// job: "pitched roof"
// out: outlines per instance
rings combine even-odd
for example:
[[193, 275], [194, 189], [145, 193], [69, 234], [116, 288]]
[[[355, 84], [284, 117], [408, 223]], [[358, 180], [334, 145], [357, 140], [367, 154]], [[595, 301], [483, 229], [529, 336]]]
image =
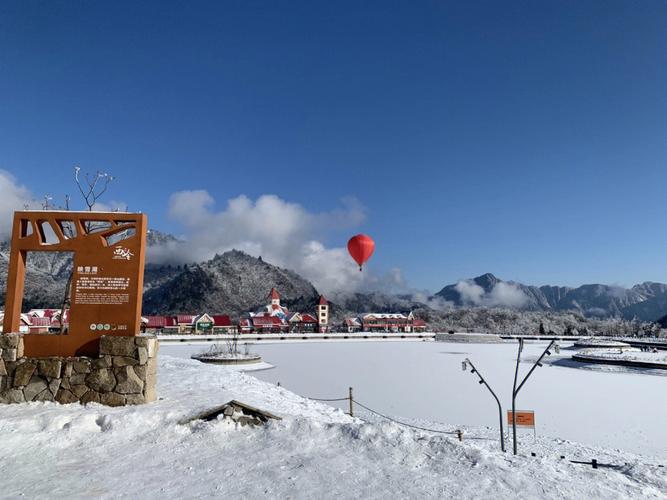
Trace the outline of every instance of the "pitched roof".
[[60, 312], [60, 310], [56, 309], [32, 309], [27, 313], [32, 317], [45, 317], [50, 318], [55, 314]]
[[283, 323], [279, 317], [273, 316], [255, 316], [251, 318], [254, 326], [269, 326], [282, 325]]
[[287, 315], [286, 320], [290, 322], [297, 322], [301, 320], [301, 314], [297, 312], [292, 312]]
[[50, 318], [46, 317], [33, 317], [31, 320], [31, 326], [35, 326], [42, 327], [46, 326], [47, 327], [51, 325], [51, 321]]
[[178, 324], [192, 324], [195, 317], [194, 315], [187, 315], [181, 314], [176, 316], [176, 320]]
[[214, 321], [214, 326], [232, 326], [232, 323], [229, 315], [213, 315], [212, 317]]
[[413, 326], [416, 327], [425, 327], [426, 325], [425, 321], [424, 321], [420, 319], [415, 319], [413, 323]]
[[269, 294], [269, 298], [273, 300], [276, 299], [280, 299], [280, 296], [275, 288], [271, 288], [271, 290]]
[[405, 315], [401, 313], [370, 313], [364, 315], [362, 319], [408, 319]]
[[320, 295], [318, 303], [318, 305], [328, 305], [328, 302], [326, 298], [322, 295]]
[[317, 319], [313, 316], [307, 313], [305, 313], [301, 315], [301, 322], [306, 323], [317, 323]]
[[163, 316], [147, 316], [146, 327], [149, 328], [159, 328], [167, 326], [167, 318]]
[[197, 323], [203, 320], [208, 321], [213, 321], [213, 319], [209, 314], [205, 313], [202, 313], [198, 315], [193, 319], [194, 324], [195, 323]]

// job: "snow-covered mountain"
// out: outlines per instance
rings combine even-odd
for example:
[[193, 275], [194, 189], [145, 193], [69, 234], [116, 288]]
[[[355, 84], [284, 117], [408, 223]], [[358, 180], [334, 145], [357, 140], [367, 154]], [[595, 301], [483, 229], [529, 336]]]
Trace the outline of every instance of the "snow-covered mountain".
[[[271, 287], [276, 287], [283, 297], [283, 302], [289, 307], [306, 310], [313, 309], [319, 295], [312, 284], [292, 271], [282, 269], [238, 251], [230, 251], [199, 264], [175, 266], [169, 265], [146, 265], [143, 314], [164, 313], [176, 313], [221, 312], [237, 315], [266, 303], [266, 296]], [[65, 284], [71, 270], [72, 260], [68, 253], [52, 252], [32, 252], [28, 254], [24, 302], [24, 309], [50, 307], [58, 307], [62, 303]], [[3, 241], [0, 245], [0, 289], [5, 290], [9, 258], [9, 244]], [[174, 236], [150, 229], [147, 234], [147, 246], [152, 247], [178, 241]]]
[[145, 274], [144, 313], [195, 313], [203, 311], [216, 312], [223, 312], [237, 316], [242, 313], [266, 304], [268, 291], [273, 287], [280, 291], [282, 303], [291, 309], [302, 310], [314, 310], [319, 294], [312, 284], [293, 271], [277, 267], [239, 251], [233, 250], [216, 256], [210, 260], [199, 264], [179, 266], [164, 265], [158, 266], [147, 264]]
[[541, 286], [532, 286], [510, 281], [503, 281], [492, 274], [488, 273], [469, 280], [465, 280], [446, 286], [434, 295], [456, 306], [477, 306], [504, 307], [512, 309], [532, 311], [576, 311], [588, 316], [634, 318], [646, 321], [655, 320], [667, 313], [667, 284], [647, 282], [628, 288], [598, 284], [587, 284], [575, 288], [549, 285]]
[[[331, 295], [332, 318], [336, 321], [351, 313], [421, 310], [423, 316], [428, 316], [433, 307], [480, 307], [539, 312], [576, 312], [591, 317], [637, 319], [651, 322], [667, 315], [667, 284], [647, 282], [628, 288], [597, 284], [583, 285], [577, 288], [558, 286], [531, 286], [500, 279], [489, 273], [477, 277], [446, 286], [432, 297], [386, 294], [381, 292], [363, 293], [340, 293]], [[144, 314], [169, 313], [224, 312], [235, 316], [264, 304], [268, 290], [273, 286], [279, 290], [286, 305], [292, 309], [312, 310], [319, 293], [310, 282], [293, 271], [278, 267], [238, 251], [229, 251], [208, 261], [189, 265], [148, 264], [145, 271]], [[62, 303], [65, 282], [71, 267], [71, 259], [68, 253], [37, 253], [28, 255], [24, 308], [57, 307]], [[147, 236], [148, 247], [154, 248], [179, 242], [174, 236], [150, 229]], [[0, 290], [6, 287], [9, 246], [0, 242]]]

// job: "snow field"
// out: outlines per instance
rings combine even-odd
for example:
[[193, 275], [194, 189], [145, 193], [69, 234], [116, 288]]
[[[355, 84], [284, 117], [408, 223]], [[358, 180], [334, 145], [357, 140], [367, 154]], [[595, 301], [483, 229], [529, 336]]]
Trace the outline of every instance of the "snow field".
[[[495, 441], [468, 441], [412, 430], [390, 423], [366, 423], [348, 416], [336, 408], [302, 398], [292, 392], [235, 370], [160, 354], [158, 382], [159, 402], [137, 407], [111, 408], [95, 404], [85, 406], [44, 403], [0, 406], [0, 497], [5, 498], [27, 497], [32, 498], [206, 498], [223, 496], [231, 498], [456, 498], [666, 498], [667, 478], [663, 469], [642, 465], [644, 458], [546, 438], [537, 438], [538, 458], [501, 454]], [[234, 398], [284, 417], [261, 428], [238, 427], [223, 420], [179, 425], [181, 418]], [[555, 457], [565, 449], [568, 456], [597, 457], [602, 462], [631, 464], [619, 469], [601, 469], [572, 465]], [[470, 429], [477, 435], [496, 436], [494, 429]]]
[[[470, 358], [500, 398], [504, 410], [511, 409], [511, 392], [518, 344], [467, 344], [440, 342], [392, 342], [288, 344], [284, 343], [253, 345], [253, 351], [262, 355], [264, 361], [275, 365], [274, 369], [254, 373], [258, 379], [280, 384], [301, 395], [318, 398], [346, 397], [350, 385], [358, 401], [384, 414], [396, 417], [448, 423], [457, 427], [498, 427], [498, 415], [495, 401], [472, 373], [461, 371], [461, 361]], [[542, 368], [537, 368], [517, 398], [517, 409], [536, 411], [537, 435], [572, 440], [590, 445], [658, 457], [667, 463], [667, 399], [661, 396], [667, 388], [667, 371], [627, 369], [602, 365], [583, 365], [570, 360], [572, 352], [564, 342], [560, 354], [546, 357]], [[542, 343], [526, 343], [519, 374], [525, 374], [548, 344]], [[197, 351], [197, 346], [163, 346], [161, 353], [188, 356], [188, 349]], [[531, 430], [519, 438], [528, 443], [533, 439]], [[347, 411], [347, 402], [331, 403]]]

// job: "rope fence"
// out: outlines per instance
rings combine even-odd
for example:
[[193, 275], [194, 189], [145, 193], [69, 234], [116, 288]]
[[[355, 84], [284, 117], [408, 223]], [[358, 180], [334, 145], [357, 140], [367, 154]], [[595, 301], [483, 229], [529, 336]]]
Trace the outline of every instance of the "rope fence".
[[[418, 430], [441, 434], [456, 435], [461, 442], [463, 439], [463, 430], [447, 431], [423, 427], [410, 424], [403, 422], [379, 412], [360, 402], [355, 399], [348, 396], [343, 398], [315, 398], [309, 397], [308, 399], [320, 402], [340, 402], [347, 401], [373, 414], [402, 426]], [[493, 441], [494, 439], [466, 435], [466, 439], [479, 440], [488, 440]]]
[[[402, 426], [418, 430], [434, 433], [450, 435], [456, 435], [459, 441], [463, 441], [464, 432], [461, 430], [447, 431], [423, 427], [409, 424], [388, 416], [369, 407], [353, 398], [352, 393], [352, 388], [350, 388], [350, 396], [339, 398], [316, 398], [308, 397], [307, 399], [320, 402], [348, 402], [350, 405], [350, 410], [356, 405], [366, 411], [377, 416]], [[595, 469], [601, 468], [620, 469], [629, 465], [628, 463], [622, 464], [616, 464], [600, 463], [596, 458], [589, 461], [573, 460], [568, 459], [568, 462], [577, 465], [588, 465]], [[465, 435], [466, 439], [474, 440], [495, 441], [495, 438], [488, 438]], [[660, 468], [664, 468], [664, 465], [656, 464], [641, 463], [641, 465]], [[531, 452], [530, 457], [537, 457], [536, 452]], [[558, 457], [562, 460], [567, 459], [563, 454]], [[349, 411], [349, 415], [354, 416], [353, 412]]]

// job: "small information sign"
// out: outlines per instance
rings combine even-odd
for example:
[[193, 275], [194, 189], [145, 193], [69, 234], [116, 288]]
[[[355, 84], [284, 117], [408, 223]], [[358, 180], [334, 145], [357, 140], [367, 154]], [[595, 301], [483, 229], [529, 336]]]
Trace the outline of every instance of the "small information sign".
[[[530, 410], [523, 410], [519, 411], [516, 411], [516, 426], [526, 428], [535, 428], [535, 415], [534, 411]], [[513, 425], [513, 413], [510, 409], [507, 412], [507, 421], [509, 426]]]

